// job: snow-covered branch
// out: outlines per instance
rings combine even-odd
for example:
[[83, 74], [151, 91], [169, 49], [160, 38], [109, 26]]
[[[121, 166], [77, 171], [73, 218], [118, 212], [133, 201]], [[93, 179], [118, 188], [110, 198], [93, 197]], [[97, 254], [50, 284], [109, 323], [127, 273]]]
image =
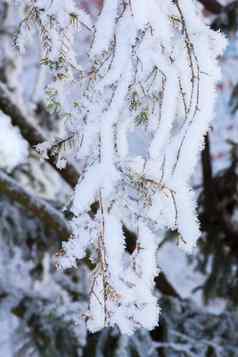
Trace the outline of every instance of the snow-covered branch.
[[[31, 114], [29, 115], [22, 110], [15, 99], [13, 94], [9, 92], [5, 85], [0, 82], [0, 110], [11, 118], [13, 125], [18, 127], [22, 135], [32, 148], [33, 147], [41, 143], [46, 141], [45, 135], [39, 127], [35, 123], [38, 121]], [[57, 167], [55, 157], [49, 154], [49, 163], [70, 186], [74, 187], [78, 180], [79, 174], [77, 170], [72, 163], [68, 163], [67, 168], [60, 169]]]
[[[95, 268], [92, 272], [89, 307], [87, 318], [88, 329], [96, 331], [106, 326], [117, 324], [123, 333], [131, 334], [138, 328], [152, 329], [158, 322], [159, 309], [154, 291], [154, 278], [158, 272], [156, 255], [159, 244], [166, 230], [176, 230], [179, 235], [178, 243], [187, 250], [192, 250], [200, 233], [196, 213], [196, 205], [190, 182], [204, 138], [212, 119], [216, 94], [216, 83], [220, 75], [216, 57], [221, 54], [225, 44], [223, 37], [209, 29], [204, 23], [195, 2], [190, 0], [136, 1], [106, 0], [94, 26], [87, 25], [92, 36], [91, 46], [86, 64], [81, 62], [75, 50], [74, 41], [77, 37], [74, 24], [83, 22], [85, 27], [87, 20], [74, 1], [42, 1], [26, 1], [25, 16], [20, 24], [16, 44], [21, 48], [24, 43], [24, 35], [34, 28], [38, 31], [42, 49], [41, 63], [46, 66], [50, 74], [46, 92], [49, 108], [56, 111], [65, 120], [68, 137], [62, 144], [67, 151], [67, 144], [75, 150], [70, 151], [72, 158], [78, 162], [81, 172], [72, 203], [74, 217], [72, 221], [73, 239], [63, 244], [64, 253], [59, 260], [59, 265], [63, 268], [76, 265], [76, 261], [89, 254]], [[135, 249], [130, 255], [126, 248], [123, 226], [136, 233], [137, 239]], [[99, 204], [97, 211], [89, 214], [91, 206], [96, 200]]]
[[2, 171], [0, 169], [0, 193], [7, 196], [12, 202], [17, 203], [24, 208], [27, 212], [40, 220], [47, 231], [57, 234], [60, 239], [64, 240], [68, 239], [71, 234], [71, 230], [70, 226], [66, 221], [63, 214], [56, 209], [49, 203], [43, 199], [36, 196], [25, 189], [18, 183], [13, 179]]

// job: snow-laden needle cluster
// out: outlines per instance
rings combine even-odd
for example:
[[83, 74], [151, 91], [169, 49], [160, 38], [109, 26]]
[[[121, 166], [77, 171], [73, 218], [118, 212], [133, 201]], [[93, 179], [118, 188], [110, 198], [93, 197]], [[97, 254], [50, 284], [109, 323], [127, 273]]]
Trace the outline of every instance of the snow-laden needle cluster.
[[[189, 179], [193, 171], [214, 111], [215, 87], [220, 75], [216, 57], [224, 50], [225, 42], [221, 35], [209, 29], [204, 23], [194, 1], [188, 0], [104, 0], [104, 4], [94, 26], [83, 11], [77, 8], [73, 0], [37, 0], [20, 2], [25, 5], [25, 16], [15, 42], [21, 47], [24, 36], [33, 27], [39, 30], [42, 46], [42, 62], [51, 70], [51, 80], [47, 88], [48, 103], [51, 110], [55, 110], [65, 118], [68, 138], [54, 145], [54, 150], [58, 151], [58, 162], [70, 157], [78, 161], [81, 175], [75, 190], [72, 206], [74, 217], [72, 221], [73, 238], [63, 244], [63, 252], [59, 260], [59, 266], [64, 269], [77, 265], [77, 261], [89, 255], [95, 268], [92, 272], [89, 307], [87, 322], [89, 330], [96, 331], [115, 323], [123, 333], [131, 334], [139, 327], [151, 329], [157, 324], [159, 311], [157, 299], [153, 292], [154, 278], [157, 274], [156, 253], [160, 238], [165, 230], [170, 229], [179, 231], [181, 245], [188, 249], [193, 247], [199, 235], [199, 228], [196, 216], [193, 193], [189, 184]], [[86, 63], [75, 35], [81, 28], [88, 32], [92, 39]], [[137, 235], [135, 250], [129, 254], [125, 246], [124, 227]]]

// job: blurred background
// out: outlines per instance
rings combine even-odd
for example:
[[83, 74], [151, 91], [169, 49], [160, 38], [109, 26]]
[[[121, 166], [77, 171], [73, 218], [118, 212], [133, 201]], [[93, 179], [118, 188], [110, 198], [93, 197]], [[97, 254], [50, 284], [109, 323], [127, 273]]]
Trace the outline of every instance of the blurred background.
[[[218, 95], [213, 123], [207, 136], [196, 173], [192, 179], [197, 194], [199, 218], [201, 223], [202, 235], [193, 255], [186, 255], [177, 245], [176, 235], [169, 231], [158, 250], [158, 262], [161, 272], [156, 279], [156, 291], [161, 308], [159, 326], [151, 332], [142, 330], [130, 337], [120, 335], [117, 328], [104, 330], [93, 335], [87, 333], [82, 316], [87, 307], [88, 272], [90, 268], [86, 262], [80, 262], [78, 270], [71, 270], [64, 273], [56, 272], [54, 258], [68, 230], [59, 213], [63, 208], [65, 221], [71, 217], [66, 204], [70, 199], [74, 182], [74, 172], [59, 175], [54, 166], [39, 160], [37, 153], [29, 148], [45, 137], [34, 128], [40, 127], [46, 137], [61, 135], [61, 124], [55, 110], [50, 114], [42, 100], [44, 72], [39, 66], [39, 49], [31, 43], [23, 57], [18, 56], [13, 46], [13, 39], [18, 20], [8, 1], [0, 0], [0, 357], [79, 357], [143, 357], [147, 356], [174, 357], [238, 357], [238, 1], [214, 0], [197, 0], [202, 8], [205, 20], [212, 28], [224, 32], [229, 42], [223, 57], [219, 58], [222, 71], [222, 80], [217, 84]], [[102, 0], [77, 1], [94, 18], [102, 5]], [[8, 88], [9, 94], [16, 94], [23, 100], [19, 103], [10, 97], [10, 110], [1, 90], [1, 83]], [[78, 51], [83, 56], [90, 42], [87, 31], [80, 40], [86, 45]], [[25, 162], [18, 164], [16, 156], [20, 149], [28, 151]], [[31, 114], [27, 121], [19, 109], [21, 105], [27, 108], [26, 112]], [[25, 148], [18, 144], [20, 134], [25, 138]], [[53, 210], [53, 217], [49, 216], [48, 207]], [[12, 124], [16, 133], [12, 139]], [[129, 238], [132, 233], [126, 232]]]

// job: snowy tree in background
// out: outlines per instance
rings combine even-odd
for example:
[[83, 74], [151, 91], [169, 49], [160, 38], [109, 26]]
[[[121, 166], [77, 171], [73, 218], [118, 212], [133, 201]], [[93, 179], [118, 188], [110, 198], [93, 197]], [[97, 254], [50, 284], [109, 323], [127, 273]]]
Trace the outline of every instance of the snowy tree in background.
[[[158, 322], [159, 307], [154, 291], [154, 278], [157, 274], [156, 251], [167, 229], [179, 231], [178, 244], [189, 251], [194, 245], [200, 233], [195, 211], [195, 203], [189, 181], [197, 162], [198, 155], [213, 115], [216, 83], [220, 75], [217, 60], [225, 45], [224, 37], [206, 27], [194, 2], [190, 0], [138, 1], [105, 0], [100, 14], [93, 25], [90, 18], [72, 1], [39, 0], [17, 2], [21, 20], [15, 39], [16, 46], [22, 51], [33, 34], [38, 33], [41, 44], [41, 64], [46, 66], [43, 80], [48, 109], [63, 119], [65, 126], [63, 139], [54, 138], [37, 146], [37, 150], [45, 157], [56, 157], [56, 168], [65, 170], [68, 161], [76, 166], [81, 173], [69, 208], [73, 217], [71, 221], [72, 238], [63, 243], [63, 249], [59, 252], [58, 267], [64, 269], [77, 266], [78, 261], [89, 255], [92, 265], [89, 309], [84, 316], [90, 331], [97, 331], [106, 326], [117, 325], [123, 333], [131, 334], [138, 328], [152, 329]], [[87, 56], [79, 51], [80, 29], [87, 30], [91, 38], [91, 45]], [[133, 252], [128, 252], [124, 235], [125, 229], [134, 232], [137, 238]]]

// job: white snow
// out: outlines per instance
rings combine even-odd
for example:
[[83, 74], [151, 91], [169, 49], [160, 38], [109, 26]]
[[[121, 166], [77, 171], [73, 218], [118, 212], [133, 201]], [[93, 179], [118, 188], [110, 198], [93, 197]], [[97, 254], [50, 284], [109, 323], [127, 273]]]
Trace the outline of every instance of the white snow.
[[7, 116], [0, 112], [0, 167], [8, 171], [12, 171], [15, 167], [27, 161], [28, 155], [28, 151], [29, 147], [27, 141], [23, 139], [18, 128], [17, 127], [13, 127], [10, 120]]

